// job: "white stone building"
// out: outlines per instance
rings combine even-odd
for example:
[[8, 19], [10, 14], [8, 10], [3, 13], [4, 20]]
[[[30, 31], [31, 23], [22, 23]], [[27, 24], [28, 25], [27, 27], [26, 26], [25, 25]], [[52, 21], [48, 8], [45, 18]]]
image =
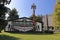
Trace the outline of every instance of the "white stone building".
[[44, 15], [42, 19], [44, 26], [43, 24], [44, 28], [42, 29], [47, 30], [48, 28], [49, 27], [53, 27], [53, 19], [52, 15], [45, 15], [45, 17]]
[[[8, 21], [8, 23], [5, 29], [5, 31], [17, 31], [15, 30], [22, 32], [33, 31], [34, 29], [34, 31], [38, 31], [42, 32], [42, 23], [38, 22], [36, 22], [36, 25], [34, 27], [32, 20], [28, 19], [30, 18], [23, 17], [12, 21]], [[33, 28], [35, 27], [35, 29]]]

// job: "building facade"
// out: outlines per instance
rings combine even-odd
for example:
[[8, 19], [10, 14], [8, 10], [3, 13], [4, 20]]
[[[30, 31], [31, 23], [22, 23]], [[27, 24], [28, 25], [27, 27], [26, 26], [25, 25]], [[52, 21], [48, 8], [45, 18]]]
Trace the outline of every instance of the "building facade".
[[53, 24], [53, 20], [52, 15], [50, 15], [42, 16], [42, 21], [41, 22], [37, 22], [36, 20], [35, 9], [36, 11], [36, 6], [33, 2], [33, 5], [31, 7], [33, 12], [32, 15], [33, 19], [31, 20], [30, 18], [24, 17], [17, 19], [8, 21], [8, 23], [5, 29], [5, 31], [16, 31], [23, 32], [34, 31], [43, 32], [48, 30], [52, 31]]
[[8, 21], [8, 23], [5, 29], [5, 31], [15, 31], [24, 32], [31, 31], [35, 30], [33, 31], [38, 31], [42, 32], [42, 23], [38, 22], [34, 23], [37, 25], [32, 25], [34, 24], [32, 19], [31, 21], [30, 19], [26, 17], [23, 17], [12, 21]]
[[42, 17], [43, 25], [44, 28], [42, 29], [47, 30], [50, 28], [48, 27], [53, 27], [53, 16], [51, 15], [46, 15]]

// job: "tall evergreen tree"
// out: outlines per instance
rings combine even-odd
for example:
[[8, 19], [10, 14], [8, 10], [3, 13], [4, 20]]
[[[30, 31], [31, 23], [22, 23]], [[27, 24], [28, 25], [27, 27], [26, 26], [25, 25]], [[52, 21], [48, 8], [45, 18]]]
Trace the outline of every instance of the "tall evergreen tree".
[[10, 20], [18, 19], [19, 17], [17, 10], [15, 8], [11, 10], [8, 18]]
[[[6, 13], [8, 9], [5, 5], [10, 4], [11, 0], [0, 0], [0, 33], [1, 31], [6, 25], [5, 22], [6, 24], [5, 17], [5, 13]], [[4, 25], [5, 25], [5, 26], [4, 27]]]

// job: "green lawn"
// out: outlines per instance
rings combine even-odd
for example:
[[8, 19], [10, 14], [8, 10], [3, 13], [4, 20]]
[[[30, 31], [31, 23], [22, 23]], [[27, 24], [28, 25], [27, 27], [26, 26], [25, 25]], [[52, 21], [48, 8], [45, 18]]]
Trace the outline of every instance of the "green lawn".
[[60, 40], [60, 33], [50, 34], [28, 34], [24, 33], [26, 34], [22, 33], [9, 33], [3, 32], [1, 33], [0, 34], [0, 40]]

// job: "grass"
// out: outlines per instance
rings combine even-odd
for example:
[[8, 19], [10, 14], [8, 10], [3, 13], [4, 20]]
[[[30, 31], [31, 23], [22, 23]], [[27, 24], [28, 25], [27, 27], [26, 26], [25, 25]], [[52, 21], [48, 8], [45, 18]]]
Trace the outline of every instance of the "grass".
[[0, 40], [60, 40], [60, 33], [50, 34], [35, 34], [29, 33], [31, 34], [27, 33], [28, 34], [24, 33], [11, 33], [3, 32], [1, 33], [0, 34]]

